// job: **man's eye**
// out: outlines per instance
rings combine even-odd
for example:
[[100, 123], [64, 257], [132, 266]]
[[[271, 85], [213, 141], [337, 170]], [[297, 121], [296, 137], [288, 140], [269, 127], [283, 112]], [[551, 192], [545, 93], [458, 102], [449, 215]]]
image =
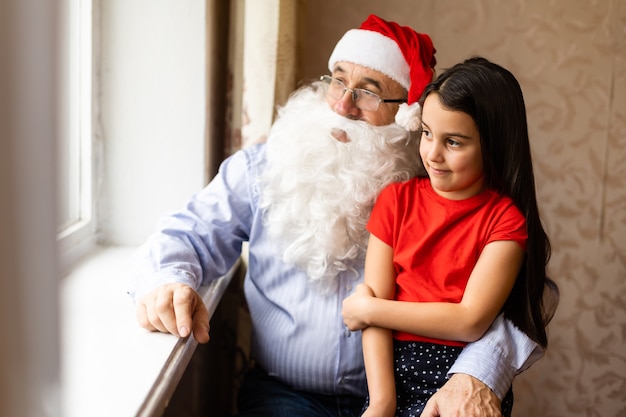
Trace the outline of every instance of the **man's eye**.
[[378, 96], [377, 94], [370, 91], [364, 89], [360, 89], [359, 92], [365, 97], [378, 98]]

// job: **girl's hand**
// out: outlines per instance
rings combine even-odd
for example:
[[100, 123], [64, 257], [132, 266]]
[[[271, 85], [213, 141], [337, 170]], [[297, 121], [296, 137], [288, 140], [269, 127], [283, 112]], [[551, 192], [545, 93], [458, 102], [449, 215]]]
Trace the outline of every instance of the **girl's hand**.
[[370, 287], [364, 284], [358, 284], [354, 292], [343, 301], [342, 313], [346, 326], [352, 331], [361, 330], [369, 326], [369, 321], [367, 316], [369, 304], [374, 297], [374, 294]]

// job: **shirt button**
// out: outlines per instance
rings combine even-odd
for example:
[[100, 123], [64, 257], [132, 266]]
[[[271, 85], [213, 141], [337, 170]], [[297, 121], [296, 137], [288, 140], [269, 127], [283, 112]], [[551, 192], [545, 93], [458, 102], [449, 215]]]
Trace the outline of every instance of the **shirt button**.
[[350, 337], [351, 333], [351, 332], [347, 327], [344, 331], [345, 338], [346, 337]]
[[353, 287], [351, 284], [347, 284], [349, 285], [345, 285], [347, 286], [345, 287], [347, 291], [352, 291]]

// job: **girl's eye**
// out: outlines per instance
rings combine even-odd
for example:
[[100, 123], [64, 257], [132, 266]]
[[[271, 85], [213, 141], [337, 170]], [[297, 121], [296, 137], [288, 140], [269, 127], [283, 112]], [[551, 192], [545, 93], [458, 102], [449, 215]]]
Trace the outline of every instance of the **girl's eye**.
[[431, 132], [424, 128], [422, 128], [422, 136], [424, 137], [431, 138], [432, 136]]
[[460, 146], [460, 142], [457, 141], [453, 139], [447, 139], [447, 141], [448, 145], [452, 147], [456, 147]]

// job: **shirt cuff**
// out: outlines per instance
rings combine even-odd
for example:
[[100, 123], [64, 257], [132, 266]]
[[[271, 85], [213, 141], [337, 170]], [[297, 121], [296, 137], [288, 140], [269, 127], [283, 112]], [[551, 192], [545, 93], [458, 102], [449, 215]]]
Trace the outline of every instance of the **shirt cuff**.
[[529, 367], [544, 355], [544, 350], [510, 322], [500, 315], [481, 339], [466, 346], [448, 372], [448, 376], [455, 373], [462, 373], [470, 375], [478, 379], [485, 384], [502, 400], [508, 391], [515, 376]]
[[146, 294], [161, 285], [172, 283], [179, 283], [186, 284], [196, 289], [196, 281], [193, 275], [187, 271], [177, 270], [172, 271], [163, 271], [157, 272], [148, 276], [142, 275], [135, 278], [135, 283], [132, 289], [127, 292], [136, 303]]

